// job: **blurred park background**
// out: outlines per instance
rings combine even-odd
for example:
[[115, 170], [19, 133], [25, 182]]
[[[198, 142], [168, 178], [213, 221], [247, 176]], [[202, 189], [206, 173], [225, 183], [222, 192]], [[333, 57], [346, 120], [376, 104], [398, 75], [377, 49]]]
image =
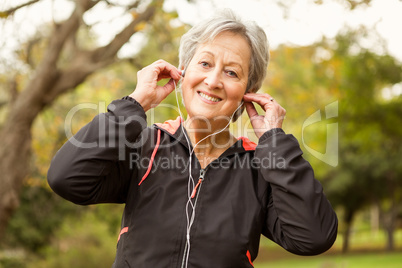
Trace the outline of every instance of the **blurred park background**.
[[[0, 4], [0, 268], [19, 268], [110, 267], [113, 261], [123, 205], [111, 204], [84, 207], [74, 205], [55, 195], [47, 185], [46, 174], [52, 157], [65, 140], [98, 113], [103, 112], [110, 101], [130, 94], [135, 87], [137, 71], [160, 58], [178, 66], [178, 45], [181, 37], [193, 23], [206, 17], [217, 7], [232, 7], [247, 19], [255, 19], [266, 31], [271, 43], [271, 59], [266, 80], [261, 90], [274, 96], [288, 111], [284, 129], [297, 137], [338, 215], [340, 223], [337, 241], [327, 253], [314, 257], [299, 257], [286, 252], [263, 237], [260, 252], [254, 267], [402, 267], [402, 57], [401, 26], [402, 2], [398, 0], [258, 0], [247, 1], [179, 0], [2, 0]], [[175, 98], [173, 93], [149, 116], [153, 123], [176, 117]], [[235, 134], [246, 129], [240, 122], [231, 126]]]

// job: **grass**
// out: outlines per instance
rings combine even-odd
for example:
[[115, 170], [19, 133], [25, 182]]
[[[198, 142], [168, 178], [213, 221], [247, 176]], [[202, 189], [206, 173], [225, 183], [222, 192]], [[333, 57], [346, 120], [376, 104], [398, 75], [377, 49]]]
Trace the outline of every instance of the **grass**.
[[[389, 253], [385, 252], [386, 237], [383, 231], [371, 232], [369, 228], [360, 228], [355, 230], [351, 237], [350, 252], [346, 254], [341, 254], [342, 242], [342, 238], [341, 234], [331, 249], [324, 253], [318, 256], [308, 257], [298, 256], [288, 252], [266, 238], [262, 238], [259, 256], [254, 263], [254, 268], [372, 268], [402, 268], [402, 228], [395, 232], [394, 236], [396, 249], [395, 252]], [[18, 252], [7, 252], [5, 255], [0, 252], [0, 268], [12, 268], [77, 267], [109, 267], [114, 258], [114, 250], [115, 236], [105, 236], [108, 233], [106, 225], [99, 226], [97, 225], [91, 228], [71, 228], [76, 223], [67, 221], [62, 226], [58, 235], [62, 238], [63, 243], [49, 246], [44, 259], [34, 259], [27, 261], [27, 258], [23, 259], [23, 254]], [[79, 224], [79, 227], [91, 225], [84, 222], [94, 222], [92, 217], [83, 218]], [[96, 239], [103, 235], [102, 242]], [[93, 243], [97, 246], [89, 245], [88, 243]]]
[[342, 242], [342, 236], [339, 236], [333, 247], [325, 253], [318, 256], [307, 257], [297, 256], [286, 251], [268, 239], [262, 239], [261, 244], [260, 253], [257, 259], [254, 263], [255, 268], [287, 268], [291, 267], [304, 268], [392, 268], [402, 268], [402, 230], [398, 230], [394, 235], [396, 250], [393, 252], [386, 252], [384, 251], [386, 241], [385, 234], [381, 232], [372, 233], [367, 231], [354, 233], [351, 238], [350, 252], [346, 254], [341, 254]]
[[365, 253], [341, 255], [340, 254], [334, 255], [323, 255], [315, 257], [299, 257], [290, 259], [271, 261], [273, 262], [261, 262], [255, 263], [255, 268], [287, 268], [291, 267], [304, 268], [380, 268], [400, 268], [402, 265], [402, 252], [395, 252], [393, 253]]

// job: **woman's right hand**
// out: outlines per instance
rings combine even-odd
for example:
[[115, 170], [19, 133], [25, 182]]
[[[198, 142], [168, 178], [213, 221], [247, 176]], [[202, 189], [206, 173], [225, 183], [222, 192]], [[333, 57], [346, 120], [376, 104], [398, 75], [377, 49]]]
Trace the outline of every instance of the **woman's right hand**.
[[[174, 66], [163, 60], [159, 60], [137, 72], [137, 84], [135, 90], [129, 96], [133, 98], [138, 102], [139, 102], [145, 111], [155, 107], [172, 92], [175, 88], [175, 83], [177, 84], [181, 77], [181, 71]], [[169, 78], [171, 79], [163, 86], [156, 85], [159, 80]]]

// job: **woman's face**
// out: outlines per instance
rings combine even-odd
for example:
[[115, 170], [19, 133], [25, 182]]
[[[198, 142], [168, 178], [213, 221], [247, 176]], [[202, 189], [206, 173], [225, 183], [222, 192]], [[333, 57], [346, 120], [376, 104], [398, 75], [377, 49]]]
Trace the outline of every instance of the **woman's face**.
[[213, 119], [226, 118], [226, 122], [241, 103], [248, 82], [249, 64], [251, 55], [251, 51], [247, 41], [241, 36], [237, 34], [229, 32], [223, 32], [216, 37], [213, 41], [200, 45], [188, 66], [186, 66], [186, 72], [182, 84], [184, 103], [189, 116], [193, 119], [197, 118], [209, 120]]

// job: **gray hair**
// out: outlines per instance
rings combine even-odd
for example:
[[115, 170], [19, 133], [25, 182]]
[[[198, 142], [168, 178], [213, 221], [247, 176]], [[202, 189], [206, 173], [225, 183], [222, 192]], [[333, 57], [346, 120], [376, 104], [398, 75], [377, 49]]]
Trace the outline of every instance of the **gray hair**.
[[[251, 52], [251, 56], [249, 66], [248, 82], [247, 83], [246, 92], [257, 92], [260, 88], [265, 77], [269, 59], [269, 44], [264, 30], [252, 21], [242, 21], [241, 18], [230, 9], [223, 9], [218, 12], [212, 17], [195, 25], [185, 34], [181, 38], [179, 50], [179, 68], [186, 68], [192, 59], [199, 45], [212, 41], [216, 36], [223, 32], [227, 31], [238, 34], [245, 38], [249, 44]], [[233, 117], [233, 122], [240, 116], [243, 109]]]

